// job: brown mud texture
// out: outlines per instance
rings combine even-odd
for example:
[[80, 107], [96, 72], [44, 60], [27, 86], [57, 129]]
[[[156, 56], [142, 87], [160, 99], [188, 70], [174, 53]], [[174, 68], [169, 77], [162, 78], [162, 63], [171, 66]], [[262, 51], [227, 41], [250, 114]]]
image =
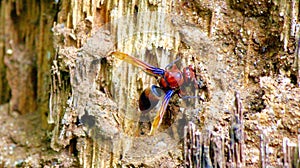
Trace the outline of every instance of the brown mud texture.
[[[180, 0], [171, 1], [167, 0], [131, 1], [97, 1], [79, 0], [43, 2], [1, 1], [0, 42], [0, 167], [241, 167], [300, 167], [300, 23], [300, 4], [298, 0], [200, 0], [196, 1]], [[124, 52], [155, 66], [163, 68], [178, 58], [175, 64], [181, 69], [190, 65], [195, 69], [196, 79], [199, 83], [199, 89], [184, 90], [199, 99], [181, 99], [177, 94], [172, 97], [166, 111], [161, 125], [156, 134], [149, 136], [152, 121], [161, 103], [150, 113], [142, 113], [137, 110], [139, 95], [152, 84], [158, 84], [155, 78], [139, 69], [111, 55], [113, 51]]]

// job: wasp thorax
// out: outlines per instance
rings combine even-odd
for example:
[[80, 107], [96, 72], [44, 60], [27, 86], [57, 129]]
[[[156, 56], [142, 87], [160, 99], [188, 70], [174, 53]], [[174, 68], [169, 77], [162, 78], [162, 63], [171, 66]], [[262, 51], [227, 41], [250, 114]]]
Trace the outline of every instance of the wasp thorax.
[[184, 82], [184, 79], [182, 74], [179, 69], [178, 69], [176, 65], [173, 65], [172, 69], [167, 71], [165, 71], [164, 77], [161, 79], [160, 83], [162, 86], [163, 87], [168, 87], [172, 89], [176, 89], [180, 87]]

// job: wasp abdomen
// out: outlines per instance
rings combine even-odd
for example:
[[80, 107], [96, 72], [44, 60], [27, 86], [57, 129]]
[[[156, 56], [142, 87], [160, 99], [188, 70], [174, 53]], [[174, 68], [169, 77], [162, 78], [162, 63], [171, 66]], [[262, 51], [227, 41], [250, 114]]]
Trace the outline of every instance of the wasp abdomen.
[[158, 103], [163, 93], [163, 90], [157, 86], [153, 85], [152, 86], [145, 89], [140, 96], [139, 101], [139, 109], [143, 112], [147, 112], [154, 108]]

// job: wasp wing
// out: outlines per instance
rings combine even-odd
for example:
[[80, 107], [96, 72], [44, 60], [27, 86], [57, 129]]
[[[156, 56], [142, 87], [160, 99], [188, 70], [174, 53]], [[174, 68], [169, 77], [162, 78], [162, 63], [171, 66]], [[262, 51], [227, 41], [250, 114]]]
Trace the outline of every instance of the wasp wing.
[[116, 51], [111, 54], [113, 55], [119, 59], [122, 60], [126, 61], [126, 62], [131, 64], [142, 69], [147, 72], [153, 75], [158, 76], [163, 76], [164, 74], [164, 69], [158, 68], [154, 66], [144, 62], [134, 57], [124, 53]]
[[158, 111], [156, 117], [155, 117], [153, 122], [151, 128], [149, 135], [153, 135], [154, 133], [159, 127], [162, 122], [163, 117], [165, 112], [170, 99], [175, 91], [173, 90], [168, 90], [165, 95], [161, 106]]

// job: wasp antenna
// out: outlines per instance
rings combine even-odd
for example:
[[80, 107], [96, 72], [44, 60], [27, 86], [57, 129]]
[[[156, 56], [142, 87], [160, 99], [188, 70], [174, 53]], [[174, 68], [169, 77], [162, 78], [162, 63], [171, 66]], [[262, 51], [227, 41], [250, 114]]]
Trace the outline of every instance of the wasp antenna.
[[165, 69], [167, 69], [171, 67], [177, 62], [181, 59], [180, 57], [178, 58], [172, 62], [167, 65]]

